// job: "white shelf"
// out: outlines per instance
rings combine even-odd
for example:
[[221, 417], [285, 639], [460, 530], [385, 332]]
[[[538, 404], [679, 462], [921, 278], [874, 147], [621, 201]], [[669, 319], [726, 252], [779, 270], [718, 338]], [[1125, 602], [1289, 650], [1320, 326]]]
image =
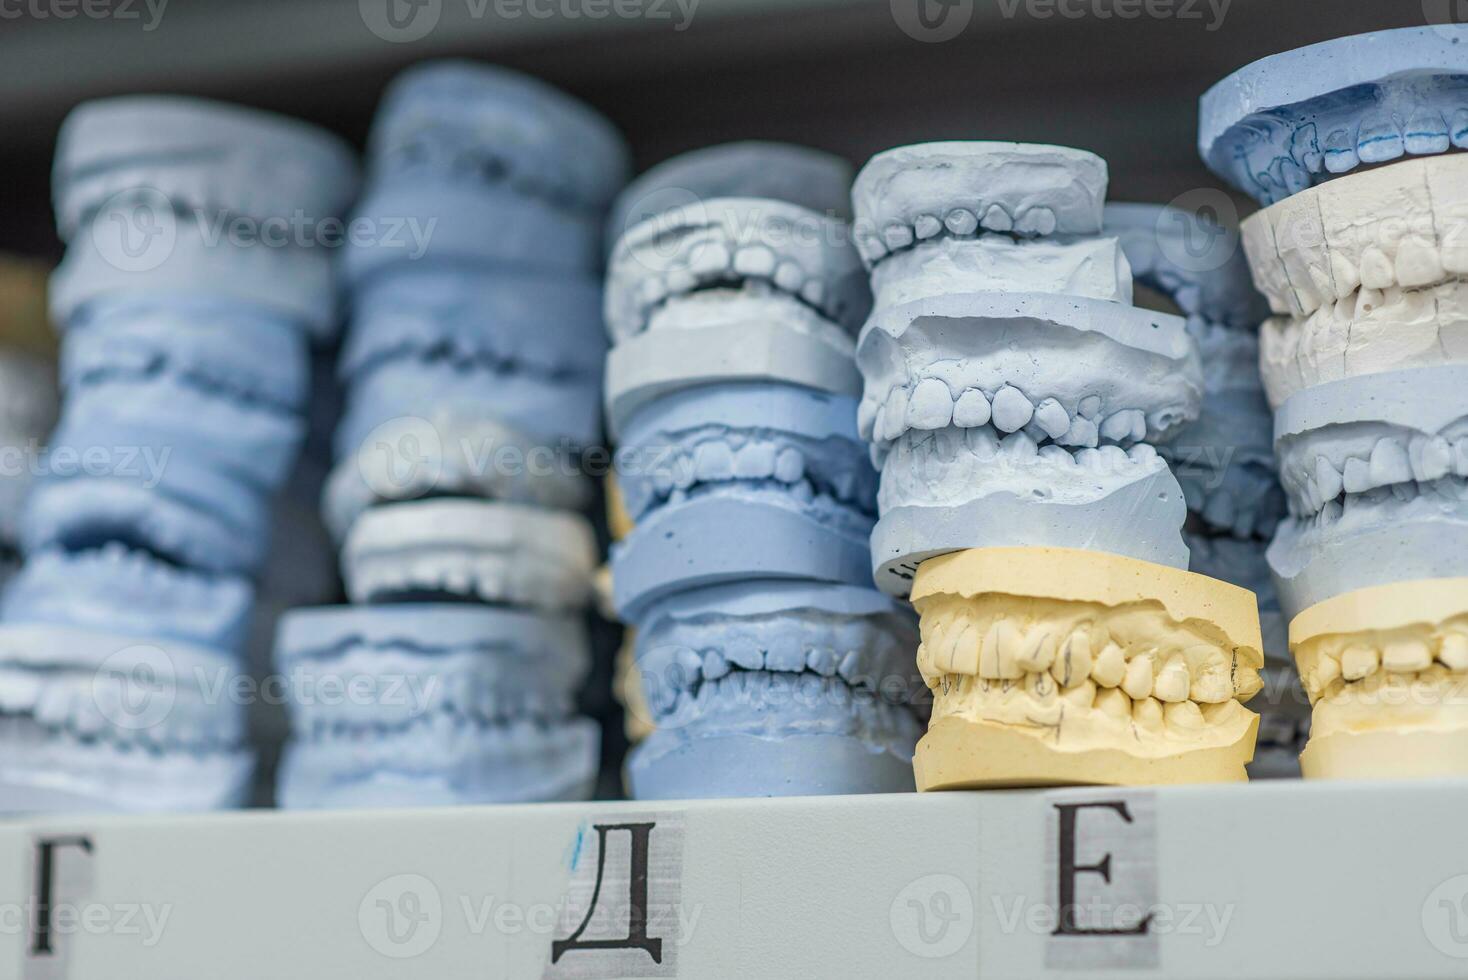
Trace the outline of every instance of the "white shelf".
[[[1468, 857], [1456, 835], [1468, 802], [1468, 783], [1415, 784], [1271, 784], [1150, 790], [1090, 790], [662, 804], [629, 803], [318, 814], [246, 813], [186, 818], [57, 818], [0, 825], [0, 973], [19, 978], [234, 980], [520, 977], [1011, 978], [1039, 976], [1381, 980], [1464, 976], [1468, 954]], [[553, 942], [570, 938], [585, 915], [596, 872], [600, 824], [647, 823], [648, 940], [661, 940], [659, 966], [644, 949], [568, 950], [550, 966]], [[579, 938], [627, 937], [632, 830], [610, 830], [599, 915]], [[1121, 926], [1135, 924], [1142, 904], [1155, 908], [1146, 936], [1055, 935], [1057, 898], [1065, 878], [1073, 879], [1080, 927], [1094, 927], [1108, 908]], [[52, 851], [52, 955], [32, 955], [39, 842], [61, 838]], [[1063, 807], [1077, 803], [1073, 854], [1067, 855]], [[1109, 858], [1110, 882], [1089, 870]]]

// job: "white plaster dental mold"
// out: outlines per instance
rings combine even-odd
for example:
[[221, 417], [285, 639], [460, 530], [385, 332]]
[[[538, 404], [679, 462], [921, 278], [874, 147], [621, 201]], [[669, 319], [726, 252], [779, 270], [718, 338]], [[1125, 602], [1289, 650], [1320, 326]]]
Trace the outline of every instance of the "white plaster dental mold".
[[1240, 234], [1238, 228], [1226, 226], [1209, 217], [1169, 206], [1143, 203], [1107, 203], [1104, 208], [1104, 234], [1118, 237], [1135, 280], [1169, 299], [1183, 315], [1239, 330], [1253, 330], [1268, 314], [1267, 306], [1252, 285], [1248, 263], [1240, 250]]
[[911, 791], [911, 753], [929, 697], [910, 655], [918, 637], [908, 610], [870, 588], [794, 581], [753, 581], [679, 592], [652, 607], [638, 631], [637, 664], [653, 730], [628, 761], [633, 796], [641, 799], [808, 795]]
[[1468, 57], [1464, 50], [1468, 26], [1440, 22], [1429, 26], [1382, 31], [1335, 39], [1259, 59], [1216, 84], [1201, 98], [1198, 146], [1203, 159], [1216, 174], [1262, 203], [1268, 205], [1342, 173], [1411, 155], [1442, 154], [1468, 145]]
[[1334, 596], [1392, 582], [1463, 575], [1468, 567], [1468, 412], [1463, 395], [1468, 388], [1468, 365], [1453, 365], [1358, 377], [1305, 389], [1285, 403], [1276, 416], [1276, 448], [1291, 514], [1282, 524], [1267, 554], [1285, 613], [1291, 616]]
[[901, 146], [876, 155], [859, 171], [852, 191], [857, 249], [870, 268], [891, 254], [938, 236], [965, 238], [988, 233], [1024, 238], [1054, 235], [1095, 235], [1102, 230], [1102, 209], [1108, 178], [1106, 162], [1092, 153], [1067, 147], [999, 142], [953, 141]]
[[227, 696], [239, 669], [233, 658], [219, 651], [178, 642], [50, 624], [6, 625], [0, 629], [0, 810], [9, 812], [153, 812], [210, 810], [240, 805], [247, 790], [254, 759], [244, 747], [245, 719], [242, 705]]
[[802, 306], [855, 335], [871, 306], [868, 284], [845, 222], [783, 201], [749, 198], [713, 198], [657, 215], [631, 228], [617, 241], [608, 264], [605, 317], [614, 344], [643, 331], [677, 323], [686, 317], [706, 319], [706, 315], [680, 312], [686, 302], [700, 300], [699, 293], [710, 292], [722, 302], [739, 305], [747, 318], [786, 316], [782, 311]]
[[608, 226], [609, 247], [624, 233], [647, 218], [713, 198], [754, 198], [784, 201], [834, 218], [849, 219], [853, 167], [845, 160], [829, 153], [797, 145], [762, 141], [741, 141], [701, 148], [672, 158], [649, 169], [627, 186], [617, 198]]
[[455, 596], [490, 603], [507, 603], [547, 610], [577, 610], [588, 601], [596, 561], [595, 540], [591, 526], [582, 515], [502, 502], [453, 498], [430, 499], [386, 504], [363, 511], [347, 534], [340, 559], [348, 597], [355, 603], [402, 601], [422, 596]]
[[1254, 280], [1275, 313], [1302, 318], [1334, 305], [1337, 319], [1354, 306], [1363, 314], [1383, 304], [1382, 293], [1427, 288], [1468, 274], [1468, 156], [1452, 154], [1407, 161], [1358, 173], [1310, 189], [1255, 213], [1242, 223], [1242, 239]]
[[300, 216], [316, 222], [341, 216], [355, 195], [358, 177], [354, 151], [342, 140], [316, 127], [272, 113], [198, 98], [134, 95], [83, 102], [68, 115], [59, 132], [52, 177], [58, 225], [63, 239], [68, 240], [110, 199], [123, 203], [142, 190], [163, 197], [179, 211], [209, 210], [219, 222], [240, 214], [260, 219]]
[[[279, 775], [279, 796], [285, 808], [379, 807], [585, 799], [595, 781], [599, 742], [596, 724], [574, 714], [573, 696], [591, 662], [586, 635], [579, 619], [520, 610], [449, 604], [397, 604], [373, 607], [332, 607], [298, 610], [283, 617], [278, 633], [276, 664], [291, 677], [291, 689], [304, 694], [290, 704], [293, 734]], [[380, 697], [329, 700], [309, 696], [320, 687], [371, 690], [379, 683]]]

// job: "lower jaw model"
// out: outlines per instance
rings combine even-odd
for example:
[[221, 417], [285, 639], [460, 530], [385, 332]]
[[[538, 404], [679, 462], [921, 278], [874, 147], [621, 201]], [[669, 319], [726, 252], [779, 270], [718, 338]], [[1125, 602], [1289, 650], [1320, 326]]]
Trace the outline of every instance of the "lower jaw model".
[[911, 791], [912, 749], [921, 727], [916, 704], [921, 689], [910, 662], [916, 637], [911, 617], [897, 602], [868, 588], [797, 581], [766, 580], [683, 591], [658, 604], [643, 617], [638, 634], [638, 664], [653, 729], [631, 755], [628, 767], [633, 796], [644, 799], [840, 794]]
[[930, 560], [919, 569], [911, 594], [923, 622], [918, 664], [934, 696], [932, 720], [914, 758], [919, 790], [1071, 784], [1146, 784], [1241, 781], [1253, 753], [1258, 717], [1241, 705], [1261, 688], [1262, 646], [1252, 595], [1244, 589], [1171, 568], [1102, 553], [1040, 548], [972, 549]]
[[162, 812], [211, 810], [242, 805], [247, 792], [254, 759], [246, 747], [244, 707], [229, 700], [240, 668], [231, 655], [209, 647], [88, 628], [41, 623], [0, 626], [0, 786], [0, 812], [81, 811]]
[[367, 607], [330, 607], [295, 611], [281, 620], [276, 661], [292, 688], [293, 738], [283, 763], [279, 786], [281, 806], [299, 809], [375, 806], [408, 806], [587, 799], [592, 793], [600, 754], [596, 723], [575, 714], [573, 695], [589, 667], [587, 640], [579, 621], [508, 608], [417, 603]]

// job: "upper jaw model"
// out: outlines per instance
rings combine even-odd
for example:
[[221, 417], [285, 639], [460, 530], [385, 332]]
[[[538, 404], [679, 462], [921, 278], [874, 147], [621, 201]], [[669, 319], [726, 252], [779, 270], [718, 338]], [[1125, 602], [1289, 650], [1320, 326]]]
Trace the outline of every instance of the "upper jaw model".
[[[599, 266], [602, 215], [628, 174], [627, 150], [613, 127], [589, 107], [535, 79], [506, 69], [468, 62], [447, 61], [421, 65], [399, 76], [387, 91], [370, 135], [368, 190], [356, 209], [357, 218], [381, 225], [370, 241], [348, 244], [343, 271], [354, 289], [379, 269], [405, 261], [462, 264], [495, 264], [501, 267], [591, 273]], [[415, 237], [390, 234], [385, 221], [405, 221]]]
[[879, 587], [905, 596], [917, 566], [926, 558], [963, 548], [1027, 544], [1096, 549], [1185, 568], [1184, 499], [1176, 480], [1153, 447], [1197, 417], [1203, 382], [1196, 349], [1179, 317], [1132, 308], [1132, 273], [1116, 239], [1099, 237], [1106, 180], [1105, 162], [1084, 151], [1000, 143], [936, 143], [887, 151], [864, 166], [853, 190], [859, 245], [872, 272], [874, 309], [859, 338], [857, 360], [866, 384], [857, 422], [882, 472], [872, 558]]
[[1242, 69], [1215, 85], [1202, 99], [1199, 144], [1203, 159], [1214, 172], [1263, 204], [1271, 204], [1339, 175], [1404, 157], [1442, 154], [1468, 145], [1468, 87], [1462, 43], [1468, 39], [1468, 27], [1444, 24], [1341, 38], [1265, 58]]

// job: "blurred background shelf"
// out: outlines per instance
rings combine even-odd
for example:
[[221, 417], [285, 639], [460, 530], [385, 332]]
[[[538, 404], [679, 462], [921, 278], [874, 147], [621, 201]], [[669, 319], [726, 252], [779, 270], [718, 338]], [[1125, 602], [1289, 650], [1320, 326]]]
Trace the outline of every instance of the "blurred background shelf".
[[[1141, 790], [1083, 790], [675, 803], [553, 805], [404, 812], [242, 813], [193, 818], [72, 818], [0, 825], [0, 976], [28, 978], [146, 977], [150, 980], [436, 980], [477, 977], [901, 978], [1166, 977], [1170, 980], [1423, 980], [1462, 976], [1468, 952], [1468, 856], [1455, 843], [1458, 817], [1468, 805], [1468, 782], [1427, 784], [1269, 784]], [[646, 939], [640, 947], [606, 951], [554, 946], [578, 939]], [[35, 915], [44, 880], [55, 917], [43, 944]], [[591, 922], [580, 934], [600, 868], [602, 885]], [[1077, 912], [1062, 930], [1056, 911], [1064, 895]], [[1083, 930], [1136, 930], [1149, 914], [1141, 934], [1107, 937]], [[628, 907], [649, 910], [640, 930]]]

